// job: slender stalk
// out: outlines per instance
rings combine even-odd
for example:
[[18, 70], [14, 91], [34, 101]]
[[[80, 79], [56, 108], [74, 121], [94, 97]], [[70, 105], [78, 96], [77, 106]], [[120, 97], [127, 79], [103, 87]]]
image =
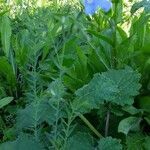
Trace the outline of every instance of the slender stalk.
[[54, 139], [56, 142], [57, 138], [57, 133], [58, 125], [59, 111], [60, 107], [59, 109], [60, 105], [59, 107], [59, 102], [58, 100], [57, 105], [56, 118], [56, 120], [54, 128]]
[[106, 119], [105, 132], [105, 137], [109, 136], [108, 135], [109, 127], [110, 115], [110, 110], [108, 110], [107, 113]]
[[117, 66], [115, 65], [117, 64], [116, 60], [117, 50], [117, 15], [116, 17], [117, 13], [117, 7], [118, 3], [115, 3], [115, 7], [114, 20], [114, 24], [113, 28], [114, 32], [114, 43], [113, 41], [114, 44], [112, 52], [112, 59], [111, 66], [114, 70]]
[[102, 138], [103, 137], [95, 128], [83, 115], [79, 115], [79, 116], [82, 120], [91, 130], [97, 137]]
[[111, 103], [108, 103], [108, 110], [106, 116], [105, 130], [105, 137], [107, 137], [109, 132], [109, 125], [110, 121], [111, 107]]
[[67, 128], [66, 128], [64, 141], [63, 150], [67, 149], [66, 148], [67, 141], [70, 133], [69, 134], [70, 130], [70, 127], [73, 120], [73, 113], [71, 113], [69, 117], [68, 116]]
[[[111, 55], [111, 68], [113, 69], [117, 68], [116, 55], [117, 57], [117, 7], [118, 3], [115, 3], [115, 7], [114, 18], [114, 24], [113, 28], [114, 32], [114, 39], [113, 44], [114, 42], [113, 46], [114, 44], [113, 49]], [[108, 135], [109, 129], [110, 116], [111, 110], [111, 103], [108, 103], [108, 110], [106, 116], [105, 132], [105, 137], [109, 136]]]

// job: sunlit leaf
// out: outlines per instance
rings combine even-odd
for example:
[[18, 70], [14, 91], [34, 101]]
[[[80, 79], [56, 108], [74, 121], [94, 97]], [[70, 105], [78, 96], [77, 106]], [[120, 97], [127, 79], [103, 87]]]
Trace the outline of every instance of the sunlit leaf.
[[127, 133], [134, 128], [136, 128], [137, 124], [138, 126], [139, 124], [141, 120], [142, 119], [140, 119], [136, 117], [130, 117], [123, 119], [119, 124], [118, 128], [118, 132], [121, 132], [125, 134], [125, 135], [129, 134]]
[[12, 97], [6, 97], [2, 99], [0, 99], [0, 108], [2, 108], [10, 103], [14, 98]]

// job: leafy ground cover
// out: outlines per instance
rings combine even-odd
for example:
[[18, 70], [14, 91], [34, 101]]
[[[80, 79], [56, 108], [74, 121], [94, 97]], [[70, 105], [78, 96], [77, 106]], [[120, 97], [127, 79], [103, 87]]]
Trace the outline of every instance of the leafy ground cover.
[[145, 0], [139, 2], [131, 1], [130, 5], [124, 1], [120, 0], [113, 0], [110, 10], [101, 5], [101, 9], [94, 8], [94, 12], [87, 14], [90, 10], [85, 10], [84, 1], [48, 1], [44, 0], [39, 3], [36, 1], [23, 1], [18, 0], [8, 2], [0, 1], [0, 101], [0, 150], [124, 150], [150, 150], [150, 27], [149, 23], [150, 15], [150, 2]]

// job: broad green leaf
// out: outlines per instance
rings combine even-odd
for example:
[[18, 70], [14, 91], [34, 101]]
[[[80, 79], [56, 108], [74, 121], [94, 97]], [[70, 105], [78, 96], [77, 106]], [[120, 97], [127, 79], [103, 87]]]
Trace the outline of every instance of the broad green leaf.
[[139, 84], [140, 74], [128, 67], [124, 68], [126, 69], [114, 70], [115, 69], [108, 70], [108, 71], [101, 74], [99, 73], [95, 74], [93, 78], [89, 83], [78, 90], [77, 89], [76, 94], [77, 98], [76, 98], [73, 103], [74, 107], [77, 111], [85, 113], [94, 108], [98, 108], [100, 104], [102, 104], [105, 102], [109, 102], [124, 106], [125, 105], [129, 105], [133, 104], [134, 98], [138, 93], [139, 88], [140, 90], [141, 85]]
[[136, 117], [130, 117], [123, 119], [119, 124], [118, 128], [118, 132], [121, 132], [125, 134], [126, 136], [128, 134], [131, 129], [132, 131], [132, 129], [137, 127], [138, 124], [139, 126], [139, 124], [141, 120], [142, 119], [140, 119]]
[[113, 137], [109, 137], [105, 138], [102, 138], [100, 141], [99, 139], [98, 146], [97, 150], [122, 150], [122, 145], [120, 144], [120, 140], [112, 138]]
[[10, 19], [9, 18], [7, 14], [4, 14], [1, 19], [1, 25], [0, 23], [1, 27], [0, 30], [1, 28], [1, 38], [2, 42], [3, 50], [6, 56], [9, 57], [10, 45], [11, 31]]
[[0, 108], [2, 108], [10, 103], [13, 99], [13, 97], [6, 97], [2, 99], [0, 99]]
[[72, 136], [68, 139], [67, 146], [66, 150], [94, 150], [93, 141], [92, 137], [88, 134], [86, 133], [82, 133], [80, 132]]

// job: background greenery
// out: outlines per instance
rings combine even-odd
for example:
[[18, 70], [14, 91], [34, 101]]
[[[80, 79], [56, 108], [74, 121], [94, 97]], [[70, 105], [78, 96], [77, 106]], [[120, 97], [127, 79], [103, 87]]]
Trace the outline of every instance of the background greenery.
[[111, 11], [107, 13], [100, 10], [92, 16], [87, 16], [84, 12], [83, 1], [59, 0], [51, 1], [43, 0], [39, 1], [27, 0], [21, 0], [5, 1], [1, 0], [0, 3], [0, 115], [0, 150], [95, 150], [119, 150], [123, 149], [132, 150], [150, 150], [150, 48], [150, 27], [149, 23], [150, 13], [150, 2], [145, 0], [141, 1], [129, 1], [113, 0], [113, 6]]

